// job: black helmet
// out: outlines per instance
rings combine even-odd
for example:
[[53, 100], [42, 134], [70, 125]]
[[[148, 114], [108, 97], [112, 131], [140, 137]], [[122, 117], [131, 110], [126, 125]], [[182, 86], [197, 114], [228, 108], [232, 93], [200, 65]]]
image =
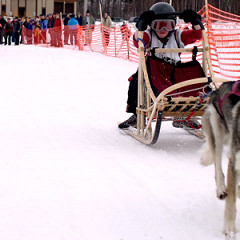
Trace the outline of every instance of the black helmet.
[[[175, 10], [170, 4], [164, 2], [160, 2], [155, 4], [149, 9], [153, 11], [154, 11], [156, 17], [154, 18], [157, 19], [172, 19], [176, 21], [176, 15], [168, 15], [168, 13], [172, 13], [176, 11]], [[165, 14], [167, 15], [164, 15]]]

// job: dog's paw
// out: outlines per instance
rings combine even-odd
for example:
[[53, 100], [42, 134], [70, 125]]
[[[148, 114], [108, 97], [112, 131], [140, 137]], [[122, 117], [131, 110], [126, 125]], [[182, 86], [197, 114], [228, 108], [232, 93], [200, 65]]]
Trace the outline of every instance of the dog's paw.
[[232, 220], [231, 216], [226, 216], [226, 211], [225, 214], [224, 221], [223, 234], [225, 235], [225, 239], [230, 239], [228, 240], [232, 239], [231, 240], [235, 239], [236, 229], [235, 218], [233, 219]]
[[217, 188], [216, 193], [218, 199], [223, 200], [227, 197], [228, 193], [227, 192], [226, 187], [221, 187], [223, 188]]
[[236, 229], [234, 225], [231, 229], [231, 227], [229, 228], [224, 228], [223, 233], [225, 236], [225, 240], [235, 240], [236, 234]]
[[225, 240], [235, 240], [236, 238], [236, 232], [230, 231], [225, 231], [224, 229], [223, 233], [225, 236]]

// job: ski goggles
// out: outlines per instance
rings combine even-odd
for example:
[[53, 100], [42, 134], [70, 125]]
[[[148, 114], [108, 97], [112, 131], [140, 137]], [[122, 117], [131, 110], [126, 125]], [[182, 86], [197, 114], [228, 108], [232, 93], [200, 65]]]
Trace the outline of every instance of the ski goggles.
[[170, 31], [174, 30], [175, 26], [175, 21], [172, 19], [157, 19], [152, 22], [151, 27], [154, 31], [161, 31], [165, 30], [166, 31]]

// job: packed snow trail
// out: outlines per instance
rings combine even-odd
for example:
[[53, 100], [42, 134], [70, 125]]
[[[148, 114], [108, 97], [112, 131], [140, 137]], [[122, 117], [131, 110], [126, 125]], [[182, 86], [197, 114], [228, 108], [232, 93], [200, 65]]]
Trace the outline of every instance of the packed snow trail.
[[0, 46], [0, 53], [3, 58], [1, 62], [0, 113], [0, 148], [1, 152], [0, 183], [0, 240], [58, 240], [62, 239], [73, 240], [161, 240], [183, 240], [224, 239], [221, 233], [223, 221], [223, 211], [224, 203], [216, 199], [213, 166], [204, 168], [200, 164], [200, 149], [204, 142], [180, 129], [173, 128], [170, 123], [163, 123], [158, 142], [153, 146], [145, 146], [117, 129], [117, 122], [124, 120], [129, 116], [125, 111], [129, 76], [137, 70], [137, 64], [95, 53], [38, 47], [32, 46]]

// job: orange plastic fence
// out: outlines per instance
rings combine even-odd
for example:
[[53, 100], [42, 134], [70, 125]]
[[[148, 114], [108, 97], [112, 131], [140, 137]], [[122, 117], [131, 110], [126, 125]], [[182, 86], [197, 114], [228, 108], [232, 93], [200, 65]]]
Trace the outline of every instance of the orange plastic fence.
[[209, 5], [208, 6], [208, 27], [209, 25], [208, 34], [209, 43], [211, 50], [211, 54], [212, 64], [216, 73], [224, 77], [231, 79], [239, 79], [240, 75], [240, 16], [234, 15], [220, 10]]
[[48, 29], [44, 31], [39, 31], [39, 29], [29, 30], [23, 27], [22, 34], [23, 44], [42, 44], [42, 46], [62, 47], [72, 49], [76, 49], [81, 50], [98, 52], [103, 53], [109, 56], [117, 57], [127, 59], [131, 61], [138, 62], [138, 56], [137, 49], [133, 46], [132, 31], [128, 25], [122, 26], [117, 26], [113, 28], [109, 28], [103, 27], [99, 24], [88, 28], [78, 26], [72, 29], [68, 26], [64, 26], [62, 30], [59, 28], [54, 28]]
[[[87, 29], [79, 26], [75, 29], [64, 25], [64, 29], [58, 28], [52, 28], [45, 31], [40, 31], [39, 29], [29, 30], [23, 28], [22, 33], [23, 44], [42, 44], [42, 46], [62, 47], [77, 50], [99, 52], [109, 56], [122, 58], [137, 62], [138, 60], [138, 56], [137, 49], [134, 47], [132, 35], [136, 29], [127, 25], [123, 26], [117, 26], [109, 29], [100, 25], [95, 25]], [[199, 11], [202, 17], [204, 23], [208, 38], [213, 69], [216, 76], [220, 76], [229, 79], [240, 79], [240, 17], [220, 10], [209, 5]], [[181, 56], [183, 62], [190, 61], [192, 55], [184, 52]], [[180, 22], [177, 27], [181, 29], [192, 27]], [[200, 47], [202, 46], [202, 42], [198, 41], [193, 45]], [[198, 53], [197, 59], [201, 62], [202, 54]]]

